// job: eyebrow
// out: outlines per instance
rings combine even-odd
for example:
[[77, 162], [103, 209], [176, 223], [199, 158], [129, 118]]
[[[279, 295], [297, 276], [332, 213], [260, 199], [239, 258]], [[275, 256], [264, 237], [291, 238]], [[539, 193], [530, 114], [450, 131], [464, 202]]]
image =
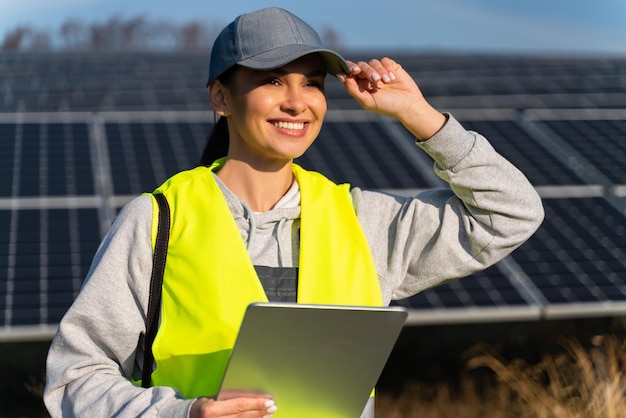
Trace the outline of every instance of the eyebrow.
[[[315, 70], [311, 72], [304, 75], [308, 78], [323, 77], [327, 76], [326, 75], [326, 72], [321, 70]], [[289, 74], [290, 73], [282, 68], [276, 68], [278, 69], [270, 70], [270, 71], [282, 76]]]

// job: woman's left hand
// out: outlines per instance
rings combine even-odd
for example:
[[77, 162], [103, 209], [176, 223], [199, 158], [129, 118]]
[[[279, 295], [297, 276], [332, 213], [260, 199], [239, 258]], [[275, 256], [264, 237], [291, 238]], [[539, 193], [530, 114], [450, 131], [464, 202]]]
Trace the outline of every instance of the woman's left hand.
[[363, 61], [356, 63], [347, 61], [351, 74], [338, 74], [337, 76], [349, 94], [355, 98], [364, 109], [397, 119], [420, 140], [426, 140], [436, 133], [446, 122], [445, 116], [433, 108], [425, 99], [420, 89], [410, 75], [404, 70], [400, 64], [389, 58], [373, 59], [368, 62]]

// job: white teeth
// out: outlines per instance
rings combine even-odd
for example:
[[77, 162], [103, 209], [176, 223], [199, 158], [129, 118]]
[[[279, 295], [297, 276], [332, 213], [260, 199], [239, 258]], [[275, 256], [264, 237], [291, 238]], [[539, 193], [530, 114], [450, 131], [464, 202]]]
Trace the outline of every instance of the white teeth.
[[274, 122], [274, 125], [278, 127], [278, 128], [292, 130], [303, 130], [304, 128], [304, 123], [300, 122], [300, 123], [293, 122], [277, 121], [278, 122]]

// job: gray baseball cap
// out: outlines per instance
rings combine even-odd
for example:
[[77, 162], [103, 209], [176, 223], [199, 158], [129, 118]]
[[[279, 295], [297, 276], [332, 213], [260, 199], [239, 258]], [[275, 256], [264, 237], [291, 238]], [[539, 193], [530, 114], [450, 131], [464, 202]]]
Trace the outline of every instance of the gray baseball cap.
[[207, 85], [214, 81], [217, 77], [236, 64], [249, 68], [259, 70], [272, 70], [285, 65], [305, 55], [318, 52], [324, 60], [326, 72], [332, 75], [342, 72], [349, 73], [348, 66], [340, 54], [325, 47], [316, 31], [309, 25], [298, 17], [283, 9], [277, 8], [267, 8], [238, 16], [234, 21], [224, 28], [215, 41], [212, 47], [208, 81]]

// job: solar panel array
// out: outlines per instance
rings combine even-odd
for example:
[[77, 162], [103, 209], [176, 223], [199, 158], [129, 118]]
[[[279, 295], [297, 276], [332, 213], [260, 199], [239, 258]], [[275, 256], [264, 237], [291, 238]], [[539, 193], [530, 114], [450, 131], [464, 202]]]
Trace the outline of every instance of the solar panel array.
[[[136, 195], [153, 189], [173, 173], [194, 166], [214, 121], [204, 88], [208, 56], [197, 54], [3, 54], [0, 61], [0, 339], [48, 338], [79, 290], [97, 246], [118, 210]], [[576, 57], [404, 54], [394, 56], [415, 78], [433, 106], [453, 113], [467, 128], [485, 134], [498, 151], [520, 168], [543, 196], [547, 218], [537, 233], [517, 251], [486, 271], [426, 291], [396, 303], [410, 308], [409, 324], [619, 315], [626, 311], [626, 59], [618, 57]], [[339, 182], [408, 195], [443, 184], [432, 172], [432, 162], [413, 144], [410, 136], [397, 122], [360, 110], [335, 79], [328, 79], [329, 114], [319, 139], [298, 162]]]

